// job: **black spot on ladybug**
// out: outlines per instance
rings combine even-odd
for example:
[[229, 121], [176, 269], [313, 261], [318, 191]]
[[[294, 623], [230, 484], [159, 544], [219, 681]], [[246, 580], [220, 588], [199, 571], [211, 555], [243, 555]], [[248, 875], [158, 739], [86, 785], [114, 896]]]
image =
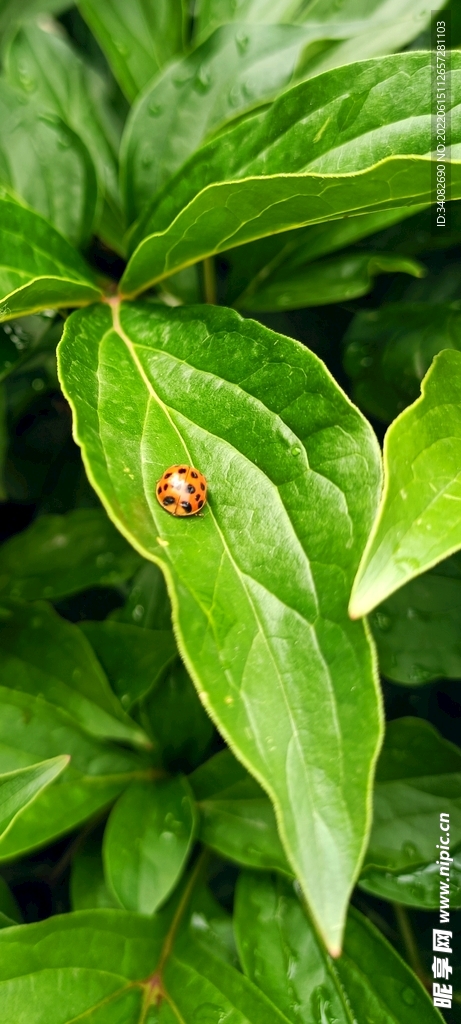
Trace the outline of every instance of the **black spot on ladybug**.
[[167, 485], [166, 483], [164, 486], [164, 491], [167, 491], [169, 487], [168, 483]]
[[202, 482], [200, 485], [202, 491], [206, 490], [205, 489], [205, 486]]
[[171, 477], [172, 473], [171, 472], [168, 472], [164, 474], [166, 480], [167, 479], [170, 477]]
[[187, 501], [182, 501], [180, 504], [187, 514], [191, 513], [192, 511], [192, 505]]
[[189, 484], [186, 487], [187, 492], [190, 494], [196, 493], [195, 492], [195, 488], [193, 485]]
[[162, 487], [160, 486], [159, 485], [157, 493], [160, 494], [161, 494], [162, 490]]
[[198, 475], [197, 472], [193, 471], [191, 471], [191, 476], [193, 479], [197, 479]]
[[200, 509], [203, 505], [203, 501], [201, 498], [198, 502], [198, 506]]
[[186, 473], [187, 469], [186, 467], [180, 467], [178, 471], [181, 475], [182, 474]]
[[169, 506], [175, 503], [175, 498], [171, 496], [170, 496], [163, 498], [163, 505], [165, 506]]

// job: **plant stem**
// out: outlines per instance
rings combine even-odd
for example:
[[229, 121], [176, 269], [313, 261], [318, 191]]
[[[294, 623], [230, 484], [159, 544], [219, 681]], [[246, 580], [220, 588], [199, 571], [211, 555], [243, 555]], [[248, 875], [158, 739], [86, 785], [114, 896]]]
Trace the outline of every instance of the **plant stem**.
[[217, 304], [217, 285], [215, 268], [214, 257], [210, 256], [203, 260], [204, 287], [205, 301], [208, 304]]
[[398, 927], [404, 946], [407, 960], [414, 972], [423, 984], [427, 987], [427, 978], [421, 962], [418, 947], [407, 911], [401, 904], [393, 903], [393, 907]]

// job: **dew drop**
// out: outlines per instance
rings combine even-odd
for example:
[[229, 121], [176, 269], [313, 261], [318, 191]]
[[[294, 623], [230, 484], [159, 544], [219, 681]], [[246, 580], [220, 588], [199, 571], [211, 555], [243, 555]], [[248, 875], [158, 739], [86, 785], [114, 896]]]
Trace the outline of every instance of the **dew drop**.
[[414, 990], [406, 986], [401, 992], [401, 996], [403, 1001], [406, 1005], [410, 1006], [414, 1005], [415, 1001], [415, 994]]
[[117, 50], [121, 56], [127, 57], [129, 54], [129, 48], [123, 40], [114, 40], [114, 45]]
[[222, 1024], [228, 1014], [224, 1008], [216, 1004], [208, 1002], [203, 1004], [202, 1004], [195, 1010], [191, 1019], [194, 1024]]
[[374, 616], [374, 620], [377, 626], [381, 632], [387, 632], [391, 628], [392, 622], [390, 616], [381, 611], [376, 611]]
[[291, 450], [291, 454], [296, 457], [300, 455], [301, 453], [301, 448], [298, 446], [294, 446]]
[[133, 610], [132, 615], [133, 621], [137, 622], [141, 621], [144, 615], [145, 610], [143, 604], [137, 604]]
[[248, 47], [249, 43], [249, 36], [245, 31], [241, 30], [237, 32], [235, 39], [238, 51], [242, 55], [245, 53]]
[[196, 78], [196, 83], [201, 89], [201, 91], [205, 92], [209, 90], [211, 86], [212, 82], [211, 71], [207, 65], [202, 64], [199, 69]]
[[152, 117], [156, 118], [160, 116], [162, 112], [162, 108], [161, 105], [153, 101], [148, 108], [149, 113]]

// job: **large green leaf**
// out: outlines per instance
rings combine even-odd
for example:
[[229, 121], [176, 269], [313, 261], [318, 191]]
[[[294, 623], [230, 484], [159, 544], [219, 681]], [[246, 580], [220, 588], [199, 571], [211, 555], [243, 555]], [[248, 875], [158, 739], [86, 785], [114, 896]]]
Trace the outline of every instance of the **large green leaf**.
[[459, 512], [461, 497], [461, 352], [445, 349], [435, 359], [422, 384], [421, 397], [395, 420], [387, 432], [384, 445], [385, 481], [381, 504], [354, 583], [350, 605], [351, 615], [355, 618], [367, 613], [400, 587], [461, 547], [461, 520]]
[[100, 298], [101, 293], [94, 280], [91, 271], [73, 248], [40, 216], [17, 202], [0, 189], [0, 299], [0, 321], [10, 320], [18, 316], [53, 307], [86, 305]]
[[233, 756], [227, 748], [199, 767], [188, 779], [195, 795], [200, 816], [199, 836], [202, 842], [222, 855], [248, 867], [279, 870], [288, 875], [292, 874], [279, 838], [273, 808], [266, 795], [256, 781]]
[[11, 538], [0, 547], [0, 595], [29, 601], [44, 598], [54, 600], [94, 586], [116, 586], [132, 576], [140, 562], [139, 555], [122, 539], [102, 509], [76, 509], [64, 515], [44, 515], [35, 520], [30, 527]]
[[106, 97], [107, 88], [104, 79], [82, 61], [65, 39], [53, 32], [43, 30], [36, 25], [24, 25], [11, 40], [5, 56], [6, 73], [10, 82], [40, 103], [40, 108], [57, 116], [82, 139], [92, 158], [102, 191], [106, 198], [113, 216], [118, 224], [119, 232], [123, 231], [117, 181], [117, 167], [118, 133]]
[[112, 619], [147, 629], [166, 630], [171, 629], [171, 608], [168, 596], [164, 577], [159, 567], [151, 562], [145, 560], [134, 577], [126, 603], [122, 608], [114, 610], [111, 614]]
[[[80, 1019], [96, 1024], [160, 1024], [211, 1024], [226, 1018], [234, 1024], [287, 1024], [287, 1020], [253, 984], [221, 957], [219, 945], [197, 943], [188, 931], [176, 941], [176, 929], [187, 907], [187, 898], [182, 900], [172, 924], [168, 929], [168, 914], [151, 918], [119, 910], [82, 911], [50, 918], [37, 924], [7, 928], [0, 931], [0, 1002], [5, 1020], [20, 1024], [61, 1024]], [[207, 922], [202, 912], [200, 917], [206, 927]]]
[[381, 673], [389, 679], [409, 685], [419, 685], [435, 679], [444, 678], [461, 679], [461, 561], [459, 555], [454, 555], [428, 573], [418, 577], [392, 595], [371, 614], [370, 622], [377, 647]]
[[129, 5], [123, 0], [104, 0], [103, 4], [95, 0], [80, 0], [79, 8], [105, 53], [122, 89], [130, 101], [134, 100], [138, 93], [150, 80], [183, 46], [183, 23], [185, 7], [180, 0], [130, 0]]
[[461, 906], [461, 750], [442, 738], [429, 723], [417, 718], [400, 718], [389, 723], [384, 746], [378, 764], [374, 796], [373, 826], [360, 885], [379, 896], [420, 907], [439, 908], [444, 884], [448, 879], [440, 874], [437, 862], [440, 830], [437, 826], [441, 810], [450, 815], [450, 854], [458, 861], [454, 865], [450, 903], [452, 908]]
[[103, 622], [82, 622], [81, 628], [90, 642], [123, 706], [129, 710], [156, 688], [166, 669], [177, 655], [177, 649], [172, 630], [142, 629], [136, 626], [117, 621], [107, 620]]
[[0, 858], [6, 860], [42, 845], [65, 833], [112, 802], [131, 780], [152, 776], [152, 770], [144, 757], [106, 742], [102, 743], [85, 734], [65, 711], [46, 702], [42, 697], [2, 687], [0, 691], [0, 772], [10, 772], [62, 754], [72, 757], [68, 769], [28, 807], [12, 826], [2, 842]]
[[0, 775], [0, 849], [4, 837], [21, 814], [51, 782], [55, 780], [67, 766], [70, 758], [66, 756], [60, 756], [8, 773]]
[[42, 215], [73, 244], [80, 245], [88, 241], [95, 220], [97, 201], [97, 183], [93, 164], [87, 149], [76, 133], [58, 117], [48, 114], [47, 109], [14, 89], [4, 80], [0, 80], [0, 115], [2, 130], [0, 138], [0, 182], [9, 187], [32, 208]]
[[31, 604], [3, 600], [0, 604], [0, 675], [3, 686], [42, 697], [50, 704], [62, 709], [92, 737], [114, 739], [149, 748], [148, 738], [127, 715], [110, 688], [107, 679], [88, 642], [78, 627], [61, 618], [44, 601]]
[[267, 875], [243, 873], [238, 881], [235, 916], [237, 944], [245, 972], [285, 1014], [292, 1024], [349, 1024], [353, 1021], [387, 1024], [441, 1024], [442, 1019], [419, 981], [375, 927], [354, 909], [350, 910], [345, 934], [344, 951], [340, 959], [332, 960], [322, 947], [290, 885], [279, 877], [273, 880]]
[[102, 857], [101, 842], [100, 837], [90, 834], [78, 848], [72, 862], [71, 876], [69, 885], [71, 906], [74, 911], [109, 908], [118, 909], [119, 905], [114, 896], [110, 893], [105, 880]]
[[281, 271], [272, 275], [270, 280], [250, 295], [243, 297], [236, 305], [241, 308], [262, 312], [294, 309], [346, 301], [365, 295], [373, 288], [375, 276], [381, 273], [391, 273], [402, 272], [418, 277], [424, 276], [426, 270], [420, 263], [398, 254], [364, 253], [350, 251], [332, 259], [319, 261], [300, 268], [296, 271], [284, 267]]
[[209, 133], [244, 110], [266, 99], [271, 99], [293, 82], [302, 65], [302, 51], [309, 41], [310, 33], [299, 26], [281, 25], [234, 25], [223, 26], [185, 57], [169, 64], [141, 95], [128, 120], [122, 147], [122, 178], [126, 209], [129, 223], [144, 212], [155, 194], [202, 143]]
[[175, 887], [185, 868], [195, 833], [197, 816], [193, 796], [186, 778], [178, 776], [166, 781], [159, 781], [154, 784], [136, 783], [127, 788], [111, 812], [104, 836], [103, 854], [105, 874], [109, 888], [124, 909], [151, 914], [163, 903]]
[[[354, 213], [367, 213], [431, 201], [428, 150], [430, 134], [430, 54], [410, 53], [346, 66], [327, 73], [287, 91], [269, 107], [223, 132], [197, 152], [167, 185], [133, 229], [130, 244], [133, 254], [121, 281], [121, 293], [130, 297], [171, 273], [206, 256], [269, 234]], [[453, 54], [452, 111], [452, 154], [455, 158], [461, 133], [458, 115], [461, 90], [461, 56]], [[454, 162], [451, 169], [452, 199], [461, 195], [461, 164]]]
[[[199, 307], [169, 310], [156, 303], [117, 307], [100, 306], [69, 318], [59, 354], [61, 382], [74, 411], [74, 428], [92, 482], [117, 526], [144, 555], [163, 566], [172, 600], [176, 635], [184, 659], [204, 703], [232, 748], [272, 797], [289, 859], [301, 882], [316, 919], [331, 948], [339, 949], [346, 905], [367, 838], [372, 771], [380, 739], [380, 709], [368, 636], [346, 613], [349, 588], [376, 505], [380, 474], [378, 450], [371, 429], [342, 393], [317, 357], [300, 345], [222, 308]], [[167, 466], [180, 460], [197, 466], [209, 477], [210, 499], [203, 518], [178, 519], [166, 513], [156, 500], [156, 482]], [[358, 717], [363, 724], [361, 744], [355, 742]]]
[[425, 303], [400, 303], [388, 303], [376, 310], [364, 310], [357, 313], [346, 332], [344, 365], [346, 372], [351, 378], [354, 399], [364, 411], [385, 422], [389, 422], [418, 396], [421, 382], [435, 355], [443, 349], [453, 348], [461, 351], [461, 313], [458, 302], [432, 305]]

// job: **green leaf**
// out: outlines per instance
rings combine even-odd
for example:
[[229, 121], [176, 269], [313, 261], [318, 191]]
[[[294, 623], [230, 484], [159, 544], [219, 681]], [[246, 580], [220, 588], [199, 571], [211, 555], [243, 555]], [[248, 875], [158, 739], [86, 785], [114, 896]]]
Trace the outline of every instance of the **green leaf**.
[[87, 148], [78, 136], [58, 117], [50, 114], [38, 103], [15, 90], [4, 80], [0, 80], [0, 115], [2, 126], [0, 141], [0, 182], [13, 190], [15, 194], [44, 217], [74, 245], [84, 245], [89, 239], [95, 218], [98, 194], [95, 171]]
[[399, 902], [407, 902], [407, 890], [410, 903], [414, 904], [418, 896], [418, 888], [413, 879], [404, 880], [415, 869], [426, 870], [425, 899], [430, 881], [434, 908], [440, 904], [440, 883], [448, 880], [437, 872], [430, 870], [439, 855], [435, 844], [440, 842], [438, 822], [441, 811], [450, 814], [450, 853], [461, 852], [461, 750], [442, 738], [429, 722], [416, 718], [401, 718], [388, 723], [384, 746], [378, 764], [374, 795], [373, 825], [363, 870], [366, 877], [370, 868], [397, 875], [395, 890]]
[[304, 48], [309, 41], [310, 33], [299, 26], [262, 24], [242, 26], [236, 24], [223, 26], [186, 56], [169, 64], [141, 95], [128, 120], [122, 143], [122, 185], [129, 224], [151, 204], [152, 198], [201, 144], [211, 132], [246, 109], [275, 96], [295, 80]]
[[428, 573], [416, 578], [392, 595], [370, 615], [370, 623], [378, 650], [380, 672], [389, 679], [409, 685], [419, 685], [438, 678], [461, 679], [461, 574], [460, 556], [455, 555]]
[[72, 909], [76, 911], [81, 910], [112, 908], [117, 909], [119, 905], [109, 891], [105, 882], [102, 858], [101, 841], [93, 836], [89, 836], [73, 858], [70, 882], [70, 896]]
[[111, 812], [104, 836], [103, 854], [105, 874], [108, 886], [124, 909], [151, 914], [164, 902], [175, 887], [185, 868], [196, 829], [196, 811], [193, 797], [186, 778], [178, 777], [153, 784], [135, 783], [128, 787]]
[[51, 307], [76, 306], [86, 305], [101, 298], [101, 292], [92, 278], [92, 274], [78, 254], [41, 216], [21, 205], [0, 190], [0, 251], [3, 255], [0, 259], [0, 322]]
[[199, 837], [203, 843], [225, 857], [245, 866], [280, 871], [288, 875], [292, 874], [279, 838], [273, 808], [265, 793], [258, 784], [235, 759], [229, 750], [224, 750], [202, 765], [188, 779], [195, 795], [200, 816]]
[[207, 1024], [217, 1020], [217, 1013], [224, 1014], [234, 1024], [287, 1024], [286, 1018], [238, 971], [209, 949], [203, 949], [188, 936], [176, 945], [174, 925], [168, 931], [168, 919], [161, 915], [151, 918], [117, 910], [93, 910], [55, 916], [36, 924], [3, 929], [0, 933], [0, 1000], [5, 1019], [20, 1024], [59, 1024], [81, 1017], [102, 1024], [173, 1024], [179, 1020], [186, 1024]]
[[125, 605], [111, 613], [111, 619], [147, 629], [166, 630], [171, 629], [171, 608], [168, 596], [164, 577], [158, 566], [151, 562], [143, 561], [132, 582], [130, 591]]
[[431, 364], [433, 357], [443, 349], [461, 350], [461, 312], [458, 304], [399, 303], [388, 303], [375, 311], [363, 310], [356, 314], [345, 335], [344, 367], [352, 382], [353, 398], [361, 408], [373, 416], [387, 423], [418, 397], [421, 381]]
[[352, 907], [349, 913], [346, 929], [343, 956], [334, 960], [326, 953], [294, 893], [292, 886], [280, 877], [272, 879], [269, 875], [244, 873], [238, 879], [234, 923], [238, 948], [244, 971], [281, 1010], [293, 1024], [302, 1024], [333, 1021], [337, 1024], [350, 1024], [351, 1020], [378, 1021], [383, 1024], [440, 1024], [442, 1019], [419, 981], [375, 927]]
[[[182, 656], [204, 703], [230, 746], [274, 800], [282, 838], [293, 870], [298, 875], [317, 921], [333, 950], [339, 947], [346, 904], [362, 855], [369, 825], [369, 792], [381, 727], [372, 653], [363, 627], [349, 621], [346, 608], [351, 581], [376, 507], [380, 470], [378, 451], [372, 430], [341, 392], [320, 361], [304, 347], [224, 308], [198, 307], [170, 310], [157, 304], [113, 307], [113, 329], [108, 306], [69, 317], [59, 354], [60, 378], [74, 413], [74, 428], [90, 478], [114, 521], [143, 555], [163, 566], [172, 600], [175, 631]], [[167, 466], [182, 460], [198, 467], [209, 477], [210, 499], [203, 518], [178, 519], [166, 513], [156, 500], [156, 483]], [[363, 724], [361, 744], [355, 740], [358, 717]]]
[[[270, 106], [223, 132], [192, 156], [160, 194], [133, 229], [129, 247], [134, 251], [119, 285], [124, 296], [131, 297], [182, 267], [208, 256], [260, 237], [309, 224], [336, 219], [348, 214], [368, 213], [430, 202], [428, 150], [430, 127], [430, 54], [409, 53], [341, 67], [289, 90]], [[453, 53], [453, 104], [459, 102], [461, 57]], [[452, 199], [461, 197], [461, 164], [454, 162], [451, 168]], [[455, 148], [459, 137], [453, 120], [452, 143]]]
[[[433, 861], [421, 866], [393, 871], [387, 871], [371, 867], [362, 873], [358, 883], [361, 889], [378, 898], [425, 910], [438, 910], [440, 906], [440, 883], [439, 866]], [[452, 909], [461, 909], [461, 847], [449, 850], [453, 856], [450, 873], [449, 902]]]
[[[224, 253], [227, 269], [225, 295], [227, 305], [238, 305], [243, 302], [261, 287], [270, 281], [272, 274], [297, 272], [301, 267], [367, 237], [410, 217], [414, 217], [414, 208], [401, 208], [376, 213], [345, 217], [335, 221], [311, 225], [307, 227], [280, 233], [249, 243], [244, 247], [237, 247]], [[375, 241], [383, 236], [378, 235]]]
[[199, 764], [207, 754], [215, 735], [215, 730], [213, 724], [200, 701], [189, 674], [182, 663], [177, 658], [172, 664], [159, 684], [140, 704], [136, 716], [156, 747], [161, 751], [162, 763], [167, 770], [189, 772]]
[[148, 738], [127, 715], [108, 685], [107, 679], [88, 642], [78, 627], [60, 618], [46, 602], [27, 604], [4, 600], [0, 604], [0, 672], [3, 686], [42, 697], [49, 703], [62, 709], [91, 736], [102, 739], [107, 738], [149, 747]]
[[12, 893], [4, 879], [0, 875], [0, 928], [7, 927], [23, 922], [21, 912]]
[[239, 308], [265, 312], [294, 309], [346, 301], [365, 295], [373, 288], [374, 278], [377, 274], [402, 272], [418, 277], [424, 276], [425, 270], [423, 265], [411, 259], [399, 255], [360, 253], [350, 251], [333, 259], [316, 262], [294, 272], [283, 267], [282, 271], [274, 275], [256, 291], [242, 297], [237, 304]]
[[129, 5], [123, 0], [104, 0], [104, 5], [95, 0], [80, 0], [79, 8], [106, 55], [115, 76], [128, 99], [133, 102], [139, 92], [150, 80], [183, 46], [185, 6], [178, 0], [130, 0]]
[[11, 827], [2, 840], [0, 860], [8, 860], [40, 846], [67, 832], [111, 803], [133, 779], [151, 777], [153, 771], [144, 758], [126, 749], [98, 741], [85, 734], [63, 710], [46, 702], [42, 697], [1, 687], [0, 692], [0, 773], [9, 772], [35, 764], [39, 761], [64, 755], [72, 757], [66, 771], [27, 808]]
[[60, 325], [50, 323], [50, 316], [40, 315], [33, 315], [8, 323], [0, 325], [0, 380], [3, 380], [40, 350], [46, 349], [58, 340], [60, 335]]
[[140, 562], [139, 557], [124, 540], [101, 509], [76, 509], [64, 515], [44, 515], [35, 520], [30, 527], [11, 538], [0, 547], [0, 595], [30, 601], [42, 598], [55, 600], [94, 586], [117, 586], [133, 575]]
[[5, 57], [6, 72], [9, 82], [40, 103], [40, 108], [58, 117], [83, 140], [95, 166], [101, 190], [105, 195], [113, 216], [121, 221], [121, 214], [117, 178], [118, 131], [109, 107], [106, 82], [93, 68], [85, 64], [65, 39], [49, 30], [44, 31], [36, 25], [23, 25], [10, 42]]
[[58, 14], [71, 5], [70, 0], [0, 0], [0, 32], [3, 33], [18, 21], [21, 21], [31, 17], [36, 17], [37, 14], [52, 13]]
[[156, 688], [166, 669], [177, 655], [177, 649], [172, 630], [151, 630], [115, 621], [107, 620], [103, 622], [83, 622], [79, 625], [92, 646], [124, 708], [130, 709]]
[[0, 849], [3, 839], [23, 812], [63, 771], [68, 766], [70, 758], [66, 756], [58, 756], [31, 766], [0, 775]]
[[436, 357], [422, 384], [421, 397], [396, 419], [387, 432], [384, 444], [385, 483], [381, 503], [353, 587], [350, 604], [350, 613], [353, 619], [366, 614], [396, 590], [461, 547], [461, 522], [459, 512], [461, 494], [461, 352], [446, 349]]

